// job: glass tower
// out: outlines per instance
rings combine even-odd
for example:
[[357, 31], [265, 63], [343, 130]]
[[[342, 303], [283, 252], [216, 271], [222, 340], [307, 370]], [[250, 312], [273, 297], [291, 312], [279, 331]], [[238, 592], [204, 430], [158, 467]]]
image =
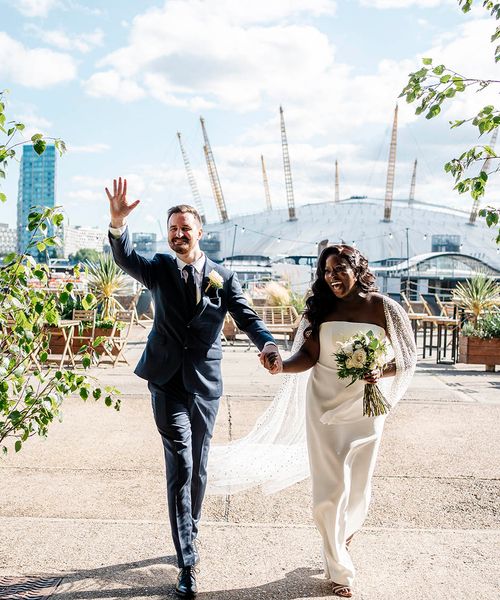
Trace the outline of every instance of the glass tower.
[[[38, 155], [31, 145], [24, 145], [21, 161], [18, 193], [17, 216], [18, 246], [18, 253], [24, 253], [32, 237], [32, 232], [27, 230], [28, 222], [28, 216], [33, 207], [55, 207], [55, 201], [56, 150], [54, 145], [48, 145], [42, 155]], [[42, 235], [41, 233], [36, 237], [43, 237], [54, 234], [51, 230]], [[37, 254], [36, 247], [30, 250], [30, 254]]]

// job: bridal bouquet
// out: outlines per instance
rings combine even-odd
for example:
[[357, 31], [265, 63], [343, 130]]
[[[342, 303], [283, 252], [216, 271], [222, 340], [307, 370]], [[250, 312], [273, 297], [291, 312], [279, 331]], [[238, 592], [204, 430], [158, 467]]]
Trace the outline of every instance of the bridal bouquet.
[[[358, 380], [364, 379], [365, 375], [377, 367], [382, 368], [386, 361], [387, 349], [387, 343], [378, 337], [371, 330], [366, 333], [359, 332], [344, 342], [337, 342], [339, 349], [334, 355], [338, 365], [338, 375], [340, 379], [351, 378], [348, 387]], [[363, 403], [363, 415], [371, 417], [386, 414], [390, 408], [377, 385], [366, 383], [364, 390]]]

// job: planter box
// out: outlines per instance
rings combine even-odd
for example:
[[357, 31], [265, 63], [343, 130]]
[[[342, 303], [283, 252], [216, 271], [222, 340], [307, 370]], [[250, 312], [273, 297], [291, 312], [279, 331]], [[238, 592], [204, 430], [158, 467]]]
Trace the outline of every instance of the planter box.
[[461, 335], [459, 339], [459, 362], [470, 364], [485, 364], [488, 370], [495, 371], [495, 365], [500, 364], [500, 338], [486, 339], [475, 337]]
[[[62, 354], [65, 342], [61, 330], [57, 328], [51, 328], [50, 330], [51, 338], [50, 336], [49, 351], [53, 354]], [[111, 333], [111, 328], [101, 328], [97, 327], [94, 334], [94, 338], [101, 337], [108, 337]], [[87, 344], [81, 340], [72, 340], [71, 347], [74, 354], [78, 352], [81, 347], [82, 346]], [[91, 329], [84, 329], [81, 334], [80, 334], [76, 328], [75, 335], [90, 335], [91, 333]], [[104, 350], [102, 344], [95, 349], [95, 350], [98, 355], [104, 354]], [[118, 349], [114, 347], [111, 353], [116, 355], [118, 353]], [[121, 330], [117, 330], [114, 336], [121, 336]]]

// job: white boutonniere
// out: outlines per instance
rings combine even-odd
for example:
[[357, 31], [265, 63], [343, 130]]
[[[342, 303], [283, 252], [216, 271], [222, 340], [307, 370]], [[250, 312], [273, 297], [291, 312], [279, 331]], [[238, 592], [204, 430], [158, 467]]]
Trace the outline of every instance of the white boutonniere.
[[208, 284], [204, 292], [208, 292], [209, 288], [220, 289], [223, 287], [224, 280], [222, 276], [216, 271], [213, 268], [212, 270], [208, 275]]

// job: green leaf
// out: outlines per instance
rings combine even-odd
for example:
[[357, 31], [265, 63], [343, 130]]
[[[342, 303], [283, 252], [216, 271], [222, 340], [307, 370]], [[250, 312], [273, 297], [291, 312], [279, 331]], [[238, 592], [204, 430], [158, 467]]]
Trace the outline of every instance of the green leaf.
[[46, 148], [46, 143], [45, 141], [40, 139], [36, 141], [33, 145], [35, 152], [39, 155], [43, 154]]
[[80, 396], [83, 400], [87, 400], [89, 395], [88, 389], [83, 387], [81, 387], [79, 391], [79, 394]]
[[429, 119], [433, 118], [438, 115], [441, 111], [441, 109], [439, 105], [435, 104], [430, 108], [428, 114], [427, 112], [426, 118]]
[[6, 202], [7, 198], [6, 194], [0, 192], [0, 201], [2, 202]]
[[47, 361], [48, 357], [48, 353], [45, 351], [41, 353], [39, 358], [42, 363]]
[[56, 227], [60, 227], [64, 221], [64, 215], [60, 213], [57, 213], [52, 216], [52, 222]]
[[64, 141], [60, 139], [56, 139], [54, 142], [54, 144], [60, 155], [61, 157], [67, 150], [66, 145]]
[[43, 252], [46, 248], [46, 247], [45, 243], [41, 242], [39, 242], [36, 244], [36, 248], [37, 248], [39, 252]]
[[422, 61], [424, 65], [431, 65], [432, 63], [432, 58], [423, 58]]
[[31, 137], [31, 141], [35, 143], [43, 138], [43, 135], [41, 134], [35, 134]]
[[21, 440], [17, 440], [15, 443], [15, 451], [16, 453], [20, 451], [22, 447], [22, 443]]
[[94, 304], [95, 302], [95, 297], [94, 295], [89, 293], [82, 300], [82, 305], [85, 310], [90, 310]]
[[[91, 359], [89, 354], [85, 354], [82, 359], [82, 366], [85, 368], [89, 368], [91, 364]], [[87, 398], [88, 396], [88, 391], [87, 393]], [[84, 399], [86, 399], [85, 397]]]
[[443, 65], [439, 65], [433, 69], [433, 73], [437, 75], [442, 75], [445, 69], [445, 66]]

